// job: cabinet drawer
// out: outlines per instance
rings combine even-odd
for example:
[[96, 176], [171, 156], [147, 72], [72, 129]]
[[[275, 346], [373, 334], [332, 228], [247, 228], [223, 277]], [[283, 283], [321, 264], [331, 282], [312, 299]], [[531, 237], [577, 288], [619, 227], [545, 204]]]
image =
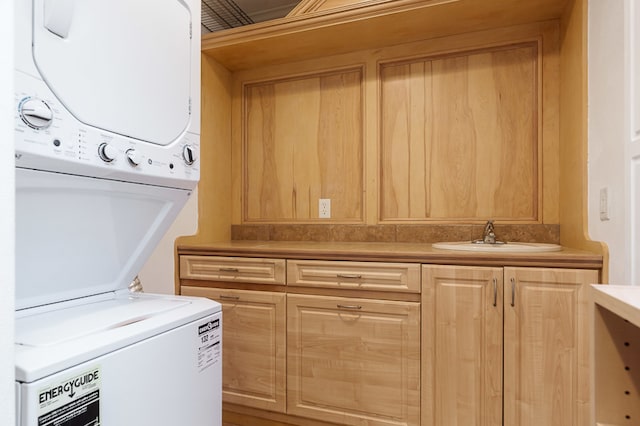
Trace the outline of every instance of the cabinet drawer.
[[370, 290], [375, 291], [386, 291], [420, 293], [420, 265], [408, 263], [391, 263], [336, 261], [289, 260], [287, 264], [287, 284], [296, 286]]
[[281, 285], [285, 284], [285, 272], [286, 264], [284, 259], [252, 258], [184, 255], [180, 257], [180, 279], [187, 279], [232, 282], [238, 282]]

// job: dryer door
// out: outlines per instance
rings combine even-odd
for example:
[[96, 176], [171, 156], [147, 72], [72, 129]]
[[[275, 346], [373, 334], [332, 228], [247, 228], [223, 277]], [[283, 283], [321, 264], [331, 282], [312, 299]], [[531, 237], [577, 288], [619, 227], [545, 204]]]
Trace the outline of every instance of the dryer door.
[[167, 145], [176, 139], [188, 127], [190, 116], [190, 90], [191, 12], [186, 4], [179, 0], [34, 0], [33, 19], [33, 55], [36, 66], [43, 79], [62, 104], [81, 122], [108, 131], [161, 145]]

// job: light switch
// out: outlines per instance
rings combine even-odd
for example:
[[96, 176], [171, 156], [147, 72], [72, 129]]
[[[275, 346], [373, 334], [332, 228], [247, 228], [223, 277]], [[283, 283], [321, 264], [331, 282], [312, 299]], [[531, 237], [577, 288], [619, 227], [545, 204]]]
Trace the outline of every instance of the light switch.
[[600, 209], [599, 207], [600, 219], [602, 221], [607, 221], [610, 219], [609, 214], [608, 187], [604, 187], [600, 189]]

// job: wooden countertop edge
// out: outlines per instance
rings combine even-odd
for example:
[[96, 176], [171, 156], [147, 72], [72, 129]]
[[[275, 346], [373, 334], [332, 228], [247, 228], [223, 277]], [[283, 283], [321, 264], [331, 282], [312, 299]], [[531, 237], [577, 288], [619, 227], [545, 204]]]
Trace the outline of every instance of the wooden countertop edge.
[[479, 266], [516, 266], [591, 269], [602, 269], [603, 260], [601, 255], [569, 249], [550, 253], [528, 253], [492, 254], [477, 252], [459, 252], [433, 249], [430, 244], [424, 244], [424, 250], [417, 250], [415, 244], [410, 244], [412, 248], [402, 249], [402, 245], [397, 243], [388, 245], [377, 243], [365, 248], [366, 243], [359, 243], [351, 247], [342, 247], [325, 243], [319, 246], [311, 245], [304, 247], [297, 244], [294, 248], [284, 243], [279, 247], [277, 243], [267, 242], [237, 246], [212, 244], [204, 246], [178, 245], [178, 255], [210, 255], [234, 257], [267, 257], [296, 259], [363, 261], [394, 262]]

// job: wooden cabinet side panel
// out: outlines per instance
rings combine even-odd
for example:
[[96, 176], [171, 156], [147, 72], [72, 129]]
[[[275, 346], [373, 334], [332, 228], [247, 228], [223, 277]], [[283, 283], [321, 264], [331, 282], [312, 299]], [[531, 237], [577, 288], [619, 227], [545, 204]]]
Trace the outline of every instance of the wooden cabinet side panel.
[[422, 322], [422, 426], [502, 426], [502, 268], [439, 266], [423, 265]]
[[288, 413], [341, 424], [383, 426], [420, 424], [420, 341], [419, 330], [420, 312], [418, 303], [294, 295], [289, 294], [287, 298], [288, 322], [288, 382]]
[[587, 285], [598, 281], [597, 271], [526, 268], [505, 268], [504, 361], [504, 422], [509, 425], [530, 426], [543, 424], [551, 426], [578, 426], [590, 424], [590, 369]]
[[206, 297], [221, 302], [223, 315], [223, 401], [273, 411], [286, 412], [286, 296], [280, 293], [194, 287], [182, 286], [182, 295]]
[[411, 62], [389, 63], [381, 65], [381, 111], [382, 141], [381, 220], [414, 219], [476, 219], [489, 217], [529, 221], [540, 219], [538, 209], [540, 164], [538, 157], [538, 114], [539, 96], [538, 43], [532, 43], [464, 52], [449, 56], [428, 58]]
[[331, 199], [331, 219], [363, 222], [363, 125], [363, 71], [360, 67], [346, 70], [264, 81], [256, 83], [246, 83], [243, 87], [243, 140], [244, 144], [243, 167], [244, 173], [243, 194], [244, 204], [243, 221], [248, 223], [265, 221], [276, 222], [310, 221], [319, 219], [318, 199]]
[[595, 416], [596, 424], [611, 425], [623, 425], [637, 423], [640, 419], [640, 358], [639, 354], [640, 336], [640, 329], [632, 323], [599, 305], [594, 304], [594, 354]]

